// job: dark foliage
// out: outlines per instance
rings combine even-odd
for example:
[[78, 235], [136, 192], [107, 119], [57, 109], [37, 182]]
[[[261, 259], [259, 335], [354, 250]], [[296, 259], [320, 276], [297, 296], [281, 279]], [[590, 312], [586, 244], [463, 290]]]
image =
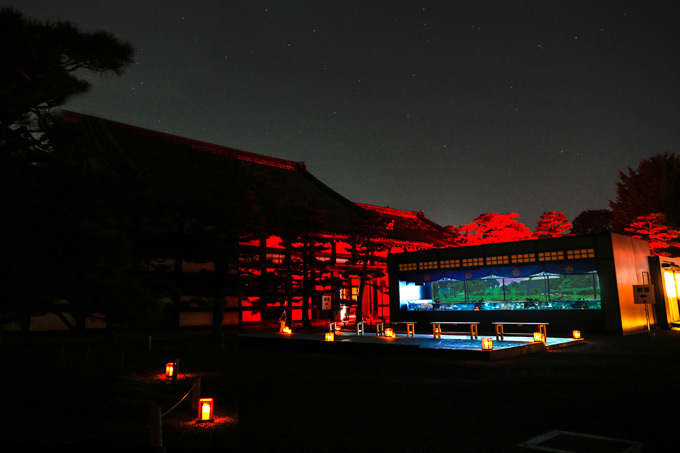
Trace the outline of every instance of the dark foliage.
[[152, 311], [151, 301], [161, 288], [138, 272], [140, 267], [152, 263], [140, 245], [143, 232], [149, 228], [150, 211], [143, 179], [130, 172], [117, 172], [94, 164], [92, 145], [67, 123], [53, 120], [50, 110], [74, 95], [85, 92], [90, 85], [75, 76], [77, 70], [120, 73], [131, 60], [133, 52], [131, 45], [106, 32], [83, 33], [67, 22], [46, 23], [28, 19], [15, 9], [3, 8], [0, 12], [0, 164], [0, 184], [2, 219], [0, 238], [4, 258], [0, 270], [2, 277], [0, 308], [3, 321], [26, 321], [32, 315], [54, 312], [70, 327], [83, 326], [86, 315], [103, 313], [110, 323], [144, 323], [150, 319]]
[[640, 162], [637, 169], [628, 168], [628, 173], [620, 172], [620, 180], [617, 184], [617, 196], [616, 201], [609, 201], [613, 213], [612, 222], [615, 231], [624, 233], [626, 228], [638, 217], [654, 213], [660, 213], [664, 215], [670, 227], [677, 227], [680, 223], [680, 157], [673, 153], [666, 152], [661, 154], [657, 154]]
[[587, 210], [580, 213], [572, 222], [571, 234], [592, 234], [596, 233], [609, 232], [613, 231], [612, 220], [612, 211], [604, 209], [599, 209], [595, 210]]
[[105, 32], [82, 32], [68, 22], [42, 22], [26, 18], [19, 11], [9, 8], [1, 8], [0, 16], [0, 144], [5, 152], [9, 150], [16, 152], [26, 151], [26, 142], [35, 147], [44, 147], [48, 145], [43, 134], [49, 122], [49, 110], [64, 103], [71, 96], [86, 92], [90, 86], [88, 82], [76, 76], [76, 71], [83, 70], [99, 73], [122, 73], [123, 69], [132, 62], [133, 48], [129, 43], [121, 41], [112, 34]]
[[5, 258], [0, 270], [3, 280], [1, 309], [8, 319], [24, 320], [29, 316], [52, 312], [63, 317], [66, 312], [73, 316], [74, 327], [81, 326], [87, 314], [102, 313], [110, 323], [143, 323], [150, 320], [152, 309], [151, 302], [162, 287], [158, 281], [147, 279], [140, 271], [143, 266], [152, 266], [152, 249], [144, 246], [145, 232], [152, 228], [151, 219], [158, 220], [160, 215], [152, 215], [144, 182], [133, 175], [120, 174], [90, 165], [88, 160], [79, 156], [86, 151], [75, 144], [68, 125], [58, 124], [50, 128], [49, 136], [55, 150], [49, 153], [36, 154], [29, 160], [25, 154], [2, 154], [0, 172], [3, 222], [0, 237]]

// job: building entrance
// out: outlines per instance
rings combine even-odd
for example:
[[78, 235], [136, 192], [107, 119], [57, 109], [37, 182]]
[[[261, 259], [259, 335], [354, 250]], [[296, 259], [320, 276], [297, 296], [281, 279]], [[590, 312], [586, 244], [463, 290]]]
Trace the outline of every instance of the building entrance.
[[678, 295], [680, 294], [680, 274], [672, 270], [664, 270], [663, 274], [665, 290], [668, 302], [668, 306], [669, 322], [677, 323], [680, 322], [680, 304]]

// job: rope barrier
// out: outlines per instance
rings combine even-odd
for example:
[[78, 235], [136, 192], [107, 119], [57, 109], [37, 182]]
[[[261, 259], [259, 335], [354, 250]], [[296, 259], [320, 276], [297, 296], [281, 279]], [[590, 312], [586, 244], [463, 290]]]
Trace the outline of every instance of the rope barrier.
[[196, 383], [194, 383], [189, 390], [174, 406], [164, 413], [162, 413], [161, 418], [165, 416], [173, 410], [192, 392], [196, 385]]

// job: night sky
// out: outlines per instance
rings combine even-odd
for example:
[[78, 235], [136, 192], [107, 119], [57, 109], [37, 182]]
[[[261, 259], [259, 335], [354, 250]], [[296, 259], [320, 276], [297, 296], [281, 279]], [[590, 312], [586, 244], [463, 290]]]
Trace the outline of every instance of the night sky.
[[414, 1], [291, 0], [287, 1], [157, 0], [0, 0], [1, 6], [14, 6], [32, 18], [70, 20], [82, 29], [111, 31], [137, 48], [136, 61], [123, 76], [92, 77], [92, 91], [68, 103], [65, 108], [139, 126], [230, 147], [306, 163], [311, 173], [351, 201], [424, 212], [428, 218], [443, 225], [465, 225], [484, 212], [515, 213], [532, 231], [542, 211], [563, 211], [571, 220], [585, 209], [605, 209], [616, 194], [617, 173], [658, 152], [680, 152], [680, 29], [670, 1]]

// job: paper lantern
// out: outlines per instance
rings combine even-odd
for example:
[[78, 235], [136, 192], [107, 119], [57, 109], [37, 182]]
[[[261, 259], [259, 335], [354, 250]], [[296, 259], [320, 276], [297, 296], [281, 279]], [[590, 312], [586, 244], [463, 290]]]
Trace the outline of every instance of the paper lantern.
[[200, 398], [198, 405], [198, 421], [213, 421], [214, 417], [213, 416], [213, 398]]
[[493, 348], [493, 342], [492, 338], [482, 338], [481, 340], [481, 344], [482, 350], [492, 350]]
[[545, 336], [540, 332], [534, 332], [533, 334], [533, 338], [534, 342], [545, 342]]
[[572, 335], [573, 339], [577, 340], [581, 339], [581, 332], [578, 330], [574, 330], [572, 333]]
[[172, 378], [173, 374], [174, 374], [176, 365], [174, 362], [169, 362], [171, 363], [166, 363], [165, 372], [165, 376], [168, 378]]
[[332, 332], [326, 332], [325, 335], [325, 341], [333, 342], [334, 340], [334, 333]]
[[292, 331], [290, 327], [286, 326], [282, 328], [282, 333], [287, 334], [292, 334]]
[[385, 337], [391, 338], [395, 337], [395, 334], [393, 329], [391, 328], [386, 328], [384, 329], [385, 335]]

